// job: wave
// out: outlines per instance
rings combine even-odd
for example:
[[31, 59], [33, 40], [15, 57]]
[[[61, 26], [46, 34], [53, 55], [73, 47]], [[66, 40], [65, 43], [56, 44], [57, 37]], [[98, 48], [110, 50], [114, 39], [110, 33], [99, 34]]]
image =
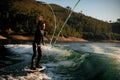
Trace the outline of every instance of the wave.
[[[67, 79], [80, 80], [99, 80], [104, 79], [108, 80], [116, 79], [120, 79], [119, 75], [120, 77], [119, 70], [120, 72], [119, 63], [120, 63], [119, 59], [120, 59], [119, 55], [120, 49], [119, 44], [113, 43], [59, 43], [61, 44], [56, 44], [55, 47], [50, 45], [42, 46], [43, 56], [41, 61], [42, 65], [46, 66], [47, 69], [43, 72], [45, 74], [51, 78], [53, 80], [63, 80]], [[10, 45], [5, 45], [5, 46], [8, 50], [14, 54], [18, 54], [24, 56], [25, 60], [29, 60], [30, 60], [33, 52], [32, 51], [32, 45], [24, 44], [18, 44], [14, 45], [12, 44], [8, 44]], [[30, 61], [28, 61], [27, 65], [28, 64], [30, 64]], [[109, 77], [109, 78], [107, 77], [108, 75]], [[25, 56], [26, 54], [27, 56]], [[27, 59], [25, 58], [27, 57]]]

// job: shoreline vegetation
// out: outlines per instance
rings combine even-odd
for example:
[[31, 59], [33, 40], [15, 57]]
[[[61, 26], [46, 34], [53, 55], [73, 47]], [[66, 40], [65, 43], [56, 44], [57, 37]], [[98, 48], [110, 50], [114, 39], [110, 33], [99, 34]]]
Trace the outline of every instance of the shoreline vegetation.
[[[2, 7], [0, 10], [0, 35], [2, 35], [2, 41], [0, 41], [0, 42], [4, 43], [5, 42], [8, 41], [10, 44], [10, 40], [11, 41], [15, 43], [14, 41], [21, 40], [21, 41], [28, 40], [33, 40], [33, 35], [36, 29], [36, 28], [38, 21], [38, 17], [43, 14], [46, 26], [45, 33], [50, 39], [52, 34], [54, 27], [55, 23], [53, 16], [49, 7], [45, 4], [43, 5], [44, 2], [37, 1], [33, 0], [2, 0], [2, 2], [0, 5]], [[65, 25], [63, 26], [64, 28], [60, 34], [60, 36], [65, 36], [63, 37], [58, 37], [60, 38], [56, 41], [65, 42], [106, 42], [119, 42], [120, 40], [120, 22], [118, 17], [117, 22], [108, 22], [97, 19], [90, 16], [88, 16], [80, 12], [79, 13], [75, 12], [73, 12], [69, 19], [67, 21]], [[71, 9], [69, 6], [65, 7], [63, 7], [59, 5], [53, 4], [49, 4], [53, 9], [54, 13], [56, 17], [56, 27], [55, 34], [58, 34], [61, 29], [64, 22], [67, 18], [67, 17], [70, 13]], [[4, 40], [5, 38], [7, 40]], [[70, 36], [75, 36], [73, 37]], [[3, 37], [4, 36], [6, 37]]]
[[[64, 42], [120, 42], [119, 40], [88, 40], [81, 38], [71, 37], [65, 38], [67, 37], [59, 37], [57, 41]], [[35, 38], [34, 37], [33, 35], [10, 35], [6, 37], [2, 35], [0, 35], [0, 40], [8, 40], [8, 39], [22, 41], [31, 41]], [[49, 41], [50, 41], [51, 36], [47, 35], [49, 36], [44, 37], [44, 40], [48, 42]], [[3, 44], [4, 44], [4, 43], [3, 42]]]

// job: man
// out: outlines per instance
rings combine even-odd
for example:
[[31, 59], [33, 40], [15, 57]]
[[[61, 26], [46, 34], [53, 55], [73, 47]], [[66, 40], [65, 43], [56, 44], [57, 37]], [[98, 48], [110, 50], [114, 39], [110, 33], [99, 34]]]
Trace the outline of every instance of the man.
[[[43, 15], [39, 16], [39, 17], [38, 21], [39, 19], [37, 26], [37, 28], [35, 32], [33, 44], [33, 54], [31, 63], [31, 67], [29, 67], [33, 70], [35, 70], [37, 68], [41, 68], [43, 67], [39, 64], [42, 56], [41, 43], [44, 45], [44, 39], [43, 41], [45, 27], [45, 23], [43, 22], [44, 18], [44, 16]], [[36, 64], [35, 66], [35, 58], [37, 54], [38, 53]]]

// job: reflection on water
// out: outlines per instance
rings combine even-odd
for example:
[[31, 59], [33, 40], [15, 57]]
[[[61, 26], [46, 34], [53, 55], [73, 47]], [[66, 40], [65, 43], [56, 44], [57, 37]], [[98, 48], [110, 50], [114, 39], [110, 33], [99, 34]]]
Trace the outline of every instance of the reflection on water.
[[[115, 79], [119, 80], [120, 78], [120, 70], [119, 66], [120, 60], [119, 56], [120, 52], [120, 44], [118, 43], [58, 43], [60, 44], [56, 44], [55, 47], [52, 47], [48, 45], [46, 46], [42, 46], [43, 55], [41, 63], [47, 68], [44, 72], [46, 74], [52, 78], [52, 80], [67, 80], [65, 79], [71, 80], [69, 79], [78, 80], [117, 80]], [[14, 60], [24, 60], [26, 61], [31, 59], [32, 53], [32, 45], [30, 44], [18, 44], [14, 45], [10, 44], [9, 45], [5, 45], [5, 47], [8, 51], [9, 55], [5, 55], [5, 57]], [[30, 65], [30, 61], [27, 61], [29, 62], [25, 65]], [[11, 61], [10, 59], [9, 61]]]

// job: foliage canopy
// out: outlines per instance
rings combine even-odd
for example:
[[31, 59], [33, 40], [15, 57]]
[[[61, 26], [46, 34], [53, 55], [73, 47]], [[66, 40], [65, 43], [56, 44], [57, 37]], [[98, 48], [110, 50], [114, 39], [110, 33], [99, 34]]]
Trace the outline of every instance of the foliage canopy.
[[[50, 35], [52, 35], [54, 26], [54, 20], [53, 15], [51, 11], [51, 10], [47, 4], [42, 4], [45, 2], [38, 2], [34, 0], [1, 0], [0, 5], [0, 33], [3, 34], [30, 34], [28, 35], [34, 34], [36, 27], [38, 16], [42, 14], [45, 16], [46, 26], [47, 24], [46, 32]], [[116, 39], [120, 40], [120, 35], [118, 31], [117, 31], [119, 29], [118, 25], [120, 25], [119, 23], [110, 24], [110, 23], [99, 20], [96, 19], [85, 15], [81, 13], [73, 12], [73, 13], [65, 26], [61, 34], [61, 36], [70, 37], [68, 36], [81, 37], [88, 39]], [[62, 7], [58, 5], [54, 4], [50, 4], [52, 7], [54, 11], [57, 18], [57, 29], [56, 34], [58, 33], [62, 25], [69, 14], [71, 10], [72, 9], [68, 6], [65, 8]], [[114, 27], [114, 26], [118, 26], [117, 27], [117, 30]]]

